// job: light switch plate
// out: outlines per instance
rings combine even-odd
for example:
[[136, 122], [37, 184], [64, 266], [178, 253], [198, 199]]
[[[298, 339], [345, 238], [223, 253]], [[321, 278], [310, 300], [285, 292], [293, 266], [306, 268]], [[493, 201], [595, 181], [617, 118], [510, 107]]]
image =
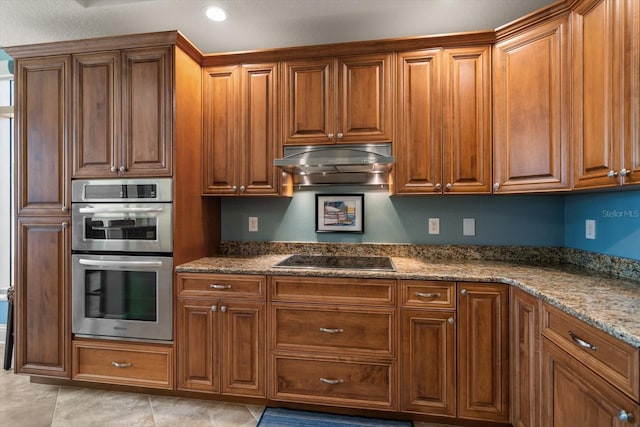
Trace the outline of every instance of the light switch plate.
[[463, 236], [475, 236], [475, 218], [463, 218]]
[[429, 218], [428, 221], [428, 234], [436, 235], [440, 234], [440, 222], [439, 218]]
[[248, 222], [248, 231], [251, 232], [257, 232], [258, 230], [258, 217], [249, 217]]
[[585, 238], [588, 239], [592, 240], [596, 239], [596, 221], [594, 220], [589, 219], [585, 220]]

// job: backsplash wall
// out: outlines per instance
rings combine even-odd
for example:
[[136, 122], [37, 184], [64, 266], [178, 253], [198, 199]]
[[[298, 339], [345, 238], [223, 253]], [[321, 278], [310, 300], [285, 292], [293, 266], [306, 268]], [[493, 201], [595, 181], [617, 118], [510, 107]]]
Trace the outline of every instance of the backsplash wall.
[[[274, 198], [240, 197], [222, 198], [221, 211], [222, 215], [221, 234], [222, 241], [263, 241], [308, 242], [444, 244], [464, 245], [564, 246], [564, 196], [554, 195], [516, 196], [402, 196], [390, 197], [386, 191], [365, 191], [356, 187], [337, 187], [328, 191], [297, 191], [293, 198]], [[365, 193], [365, 217], [363, 234], [341, 233], [315, 233], [315, 198], [316, 194], [336, 194]], [[475, 218], [476, 236], [462, 236], [462, 218]], [[431, 216], [440, 218], [440, 235], [428, 235], [428, 220]], [[248, 232], [248, 217], [258, 217], [258, 232]]]

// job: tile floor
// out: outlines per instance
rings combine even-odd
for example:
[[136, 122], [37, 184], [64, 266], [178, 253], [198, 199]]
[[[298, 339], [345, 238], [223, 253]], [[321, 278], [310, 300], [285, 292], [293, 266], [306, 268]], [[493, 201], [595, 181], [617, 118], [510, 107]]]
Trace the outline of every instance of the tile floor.
[[[143, 394], [106, 391], [71, 387], [63, 387], [30, 383], [28, 376], [14, 375], [12, 370], [6, 371], [0, 368], [0, 425], [10, 427], [178, 427], [255, 427], [264, 407], [243, 405], [203, 400], [157, 396]], [[415, 422], [414, 427], [454, 427]], [[4, 346], [0, 344], [0, 356], [4, 355]]]

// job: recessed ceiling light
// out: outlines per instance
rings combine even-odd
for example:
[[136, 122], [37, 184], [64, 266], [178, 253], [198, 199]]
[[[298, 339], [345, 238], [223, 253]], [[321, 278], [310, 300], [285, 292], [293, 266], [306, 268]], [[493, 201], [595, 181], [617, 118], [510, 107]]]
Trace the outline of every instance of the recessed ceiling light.
[[205, 11], [206, 16], [210, 19], [217, 22], [225, 21], [227, 18], [227, 12], [223, 9], [217, 6], [209, 6]]

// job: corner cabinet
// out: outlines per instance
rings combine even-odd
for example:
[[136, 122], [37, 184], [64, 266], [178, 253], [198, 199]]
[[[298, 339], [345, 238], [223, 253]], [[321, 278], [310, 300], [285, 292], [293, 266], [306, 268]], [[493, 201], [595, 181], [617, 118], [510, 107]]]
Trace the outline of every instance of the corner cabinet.
[[564, 15], [499, 41], [494, 47], [493, 76], [494, 80], [493, 95], [494, 108], [493, 125], [494, 130], [493, 151], [494, 193], [544, 192], [570, 190], [570, 151], [571, 107], [570, 99], [571, 75], [570, 40], [568, 16]]
[[73, 55], [74, 96], [73, 133], [73, 178], [141, 177], [152, 176], [172, 176], [173, 138], [173, 47], [165, 46], [111, 51]]
[[285, 145], [330, 144], [337, 143], [390, 142], [392, 138], [392, 55], [383, 53], [308, 60], [287, 61], [283, 62], [283, 94], [282, 98], [283, 112], [283, 140]]
[[397, 159], [395, 193], [400, 194], [486, 193], [491, 193], [491, 50], [489, 46], [480, 46], [475, 48], [437, 49], [399, 53], [397, 59], [397, 111], [395, 153]]
[[640, 4], [634, 0], [583, 0], [572, 14], [574, 61], [573, 69], [574, 93], [573, 109], [574, 113], [574, 189], [607, 187], [640, 183], [640, 101], [637, 95], [640, 90]]
[[204, 107], [203, 179], [202, 195], [279, 195], [279, 174], [273, 163], [274, 159], [281, 156], [278, 138], [278, 65], [274, 63], [205, 68], [203, 77]]

